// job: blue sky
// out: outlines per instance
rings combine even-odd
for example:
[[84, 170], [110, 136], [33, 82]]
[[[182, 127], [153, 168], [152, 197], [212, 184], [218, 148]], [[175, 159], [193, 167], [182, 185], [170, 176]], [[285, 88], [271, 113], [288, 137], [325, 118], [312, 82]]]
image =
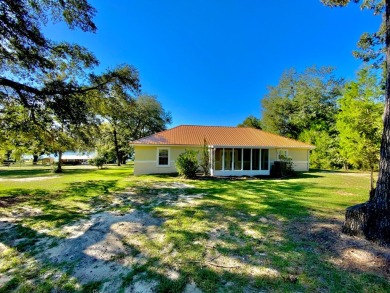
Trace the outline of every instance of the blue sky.
[[313, 65], [336, 67], [338, 76], [351, 80], [362, 63], [351, 55], [362, 32], [376, 32], [380, 23], [380, 17], [374, 17], [371, 11], [361, 11], [358, 5], [351, 5], [346, 8], [331, 8], [323, 6], [319, 0], [277, 0], [271, 1], [249, 0], [184, 0], [118, 0], [114, 1], [98, 0], [89, 1], [98, 11], [94, 20], [99, 30], [94, 34], [69, 30], [62, 24], [50, 25], [46, 30], [48, 36], [56, 40], [64, 40], [81, 44], [94, 52], [101, 63], [98, 70], [102, 70], [126, 63], [134, 65], [139, 71], [143, 92], [150, 94], [157, 95], [164, 108], [172, 113], [173, 121], [170, 127], [182, 124], [235, 126], [251, 114], [259, 118], [261, 114], [260, 100], [266, 92], [269, 85], [276, 85], [283, 71], [293, 67], [300, 70]]

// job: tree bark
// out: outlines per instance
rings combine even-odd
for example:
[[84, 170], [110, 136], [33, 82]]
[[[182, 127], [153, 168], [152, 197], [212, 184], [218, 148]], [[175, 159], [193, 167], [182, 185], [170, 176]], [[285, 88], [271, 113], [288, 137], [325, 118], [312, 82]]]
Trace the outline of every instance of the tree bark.
[[390, 0], [385, 0], [385, 22], [386, 30], [385, 34], [386, 58], [386, 88], [385, 99], [384, 126], [381, 143], [380, 153], [379, 172], [378, 178], [374, 194], [370, 198], [368, 202], [363, 204], [348, 208], [346, 212], [346, 220], [342, 231], [352, 235], [358, 235], [361, 231], [366, 238], [385, 246], [390, 246]]
[[120, 166], [121, 164], [121, 160], [120, 155], [118, 142], [117, 137], [117, 133], [115, 127], [113, 132], [114, 138], [115, 149], [117, 158], [117, 165]]
[[62, 170], [62, 151], [59, 151], [59, 160], [57, 166], [56, 170], [55, 168], [55, 173], [60, 173], [64, 172]]
[[386, 42], [386, 87], [384, 121], [384, 128], [382, 136], [380, 154], [379, 173], [375, 193], [368, 207], [368, 212], [369, 216], [367, 220], [367, 226], [365, 235], [368, 239], [376, 241], [383, 245], [390, 245], [390, 174], [390, 102], [390, 23], [390, 0], [386, 0], [385, 16], [386, 28], [385, 38]]
[[372, 191], [375, 189], [374, 186], [374, 168], [375, 167], [371, 166], [370, 171], [370, 200], [372, 199], [371, 196]]
[[353, 236], [364, 236], [365, 234], [366, 227], [368, 214], [367, 210], [368, 202], [364, 203], [353, 206], [347, 208], [346, 213], [346, 220], [342, 228], [342, 232]]
[[33, 165], [37, 165], [38, 160], [39, 156], [35, 154], [33, 156]]

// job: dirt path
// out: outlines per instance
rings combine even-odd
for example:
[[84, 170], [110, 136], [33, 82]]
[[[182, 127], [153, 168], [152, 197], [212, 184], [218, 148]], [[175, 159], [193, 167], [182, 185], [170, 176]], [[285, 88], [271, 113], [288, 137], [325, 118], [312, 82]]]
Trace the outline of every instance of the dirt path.
[[12, 181], [15, 182], [24, 182], [37, 181], [51, 179], [59, 178], [61, 176], [41, 176], [39, 177], [18, 178], [0, 178], [0, 182]]

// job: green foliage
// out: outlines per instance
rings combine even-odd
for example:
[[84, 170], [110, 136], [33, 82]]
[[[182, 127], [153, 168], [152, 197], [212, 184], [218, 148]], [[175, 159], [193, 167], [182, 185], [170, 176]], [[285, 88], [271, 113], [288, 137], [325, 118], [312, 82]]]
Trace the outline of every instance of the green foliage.
[[302, 141], [316, 146], [316, 148], [311, 151], [310, 158], [310, 167], [318, 169], [329, 169], [340, 168], [345, 166], [345, 161], [340, 154], [339, 149], [339, 137], [336, 135], [331, 136], [327, 131], [320, 131], [313, 129], [303, 130], [298, 139]]
[[249, 115], [243, 122], [237, 125], [239, 127], [246, 127], [258, 129], [262, 130], [262, 122], [261, 120], [257, 118], [252, 115]]
[[76, 1], [13, 1], [1, 0], [0, 21], [0, 140], [3, 149], [17, 151], [24, 147], [24, 151], [36, 154], [43, 152], [57, 152], [74, 149], [81, 146], [88, 147], [91, 140], [91, 128], [98, 124], [92, 104], [95, 98], [103, 93], [108, 93], [117, 85], [127, 91], [138, 93], [139, 86], [138, 73], [132, 66], [124, 65], [96, 76], [91, 70], [98, 64], [98, 60], [86, 49], [76, 44], [58, 43], [46, 38], [41, 29], [49, 20], [62, 21], [68, 24], [70, 28], [79, 28], [86, 32], [93, 32], [97, 29], [92, 20], [95, 11], [86, 0]]
[[281, 161], [285, 162], [285, 166], [286, 166], [284, 171], [286, 175], [292, 175], [294, 172], [293, 164], [292, 159], [291, 157], [285, 157], [281, 159], [283, 160]]
[[[41, 27], [45, 25], [48, 20], [64, 21], [72, 28], [80, 28], [84, 31], [94, 32], [96, 28], [92, 20], [95, 11], [86, 0], [76, 1], [9, 1], [3, 0], [1, 4], [0, 19], [0, 97], [0, 105], [7, 101], [19, 105], [28, 110], [31, 122], [45, 129], [46, 124], [58, 120], [77, 125], [80, 118], [84, 118], [82, 114], [87, 115], [85, 98], [90, 91], [109, 91], [108, 85], [113, 82], [126, 85], [131, 89], [139, 89], [138, 75], [135, 69], [127, 65], [119, 67], [98, 76], [90, 72], [98, 64], [98, 60], [87, 49], [75, 44], [70, 44], [65, 42], [57, 43], [46, 38], [41, 31]], [[52, 119], [53, 114], [59, 119]]]
[[264, 130], [292, 138], [297, 139], [304, 130], [310, 129], [329, 132], [333, 130], [337, 108], [336, 100], [341, 94], [343, 83], [342, 79], [334, 77], [333, 73], [334, 69], [329, 67], [312, 67], [306, 69], [303, 73], [299, 73], [293, 69], [285, 72], [282, 76], [278, 85], [269, 87], [268, 92], [262, 100], [263, 113], [262, 124]]
[[382, 115], [384, 106], [383, 99], [383, 91], [378, 84], [376, 74], [366, 67], [359, 71], [357, 81], [352, 81], [346, 85], [343, 97], [339, 100], [340, 110], [337, 116], [337, 128], [340, 134], [340, 153], [350, 164], [357, 168], [366, 168], [372, 170], [377, 168], [379, 161], [379, 152], [383, 128]]
[[87, 162], [89, 162], [89, 164], [96, 166], [99, 170], [99, 168], [102, 169], [104, 164], [106, 163], [106, 159], [105, 157], [100, 155], [95, 158], [91, 159]]
[[203, 174], [206, 176], [210, 175], [210, 154], [207, 142], [205, 138], [204, 137], [204, 141], [202, 149], [200, 166], [203, 170]]
[[194, 150], [188, 149], [186, 149], [185, 152], [181, 153], [178, 157], [176, 161], [176, 167], [178, 171], [179, 175], [183, 176], [188, 179], [195, 178], [196, 176], [197, 171], [199, 167], [198, 160], [198, 152]]
[[271, 167], [270, 173], [271, 177], [281, 178], [294, 175], [295, 174], [293, 166], [292, 158], [290, 157], [281, 156], [279, 161], [275, 161], [273, 165]]
[[344, 83], [342, 79], [337, 78], [333, 75], [334, 69], [329, 67], [310, 67], [300, 74], [293, 69], [284, 73], [278, 85], [274, 87], [270, 87], [267, 94], [262, 101], [263, 109], [263, 114], [262, 123], [264, 130], [268, 131], [302, 141], [316, 146], [311, 155], [311, 167], [318, 168], [335, 168], [343, 165], [338, 152], [338, 134], [335, 125], [336, 114], [338, 110], [337, 100], [341, 95], [341, 91]]
[[129, 142], [155, 133], [166, 129], [166, 125], [171, 122], [171, 118], [170, 113], [164, 110], [161, 104], [157, 99], [157, 97], [144, 95], [133, 97], [119, 86], [114, 86], [109, 96], [104, 93], [95, 100], [95, 107], [96, 111], [100, 117], [104, 118], [104, 122], [99, 125], [98, 131], [95, 135], [97, 148], [99, 153], [104, 153], [110, 161], [115, 159], [119, 165], [131, 157], [133, 153], [133, 148]]
[[146, 95], [141, 95], [136, 98], [135, 104], [135, 108], [132, 114], [132, 118], [129, 122], [128, 126], [131, 130], [131, 136], [133, 140], [143, 137], [151, 135], [155, 133], [166, 129], [167, 124], [170, 124], [172, 120], [171, 114], [163, 108], [160, 102], [158, 101], [156, 96]]

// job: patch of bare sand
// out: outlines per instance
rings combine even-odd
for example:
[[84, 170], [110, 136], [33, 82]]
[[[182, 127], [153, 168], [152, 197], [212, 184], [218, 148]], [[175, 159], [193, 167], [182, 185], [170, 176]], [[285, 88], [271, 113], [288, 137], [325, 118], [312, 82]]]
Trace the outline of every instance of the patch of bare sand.
[[192, 283], [188, 283], [184, 289], [183, 293], [202, 293], [202, 291], [198, 288], [194, 282], [190, 282]]
[[152, 293], [156, 292], [156, 288], [158, 284], [158, 282], [154, 280], [149, 280], [139, 279], [135, 278], [135, 281], [130, 285], [132, 286], [127, 287], [124, 292], [127, 293]]
[[326, 260], [338, 267], [345, 270], [371, 273], [378, 274], [390, 279], [390, 249], [380, 246], [365, 239], [351, 236], [341, 233], [342, 221], [335, 219], [322, 219], [310, 218], [306, 221], [292, 224], [289, 228], [291, 234], [303, 241], [315, 241], [318, 245], [318, 252], [322, 254]]
[[205, 195], [204, 193], [194, 194], [186, 194], [185, 189], [194, 188], [194, 186], [192, 185], [180, 182], [154, 182], [147, 187], [151, 188], [148, 193], [141, 192], [136, 188], [130, 188], [116, 194], [116, 205], [118, 206], [129, 203], [136, 207], [151, 208], [162, 205], [172, 205], [180, 207], [195, 206], [200, 203], [198, 199], [202, 199]]
[[1, 254], [10, 248], [6, 245], [0, 242], [0, 254]]
[[188, 184], [181, 182], [171, 182], [167, 183], [157, 182], [152, 185], [152, 188], [159, 189], [159, 188], [170, 189], [182, 189], [193, 188], [196, 186]]
[[0, 274], [0, 288], [1, 288], [12, 279], [12, 276], [8, 276], [3, 274]]
[[355, 177], [368, 177], [366, 178], [370, 177], [370, 174], [368, 173], [362, 173], [348, 172], [344, 173], [343, 171], [343, 175], [345, 175]]
[[13, 182], [24, 182], [37, 181], [51, 179], [55, 179], [61, 177], [59, 176], [39, 176], [41, 177], [37, 177], [19, 178], [0, 178], [0, 182], [12, 181]]
[[122, 275], [131, 271], [131, 266], [137, 263], [137, 258], [133, 257], [132, 247], [125, 245], [123, 241], [124, 237], [131, 237], [131, 233], [138, 233], [141, 227], [147, 227], [159, 226], [163, 223], [161, 219], [154, 218], [146, 213], [138, 211], [134, 211], [128, 214], [120, 216], [109, 212], [100, 213], [93, 215], [90, 219], [81, 221], [64, 227], [64, 231], [68, 234], [67, 238], [60, 240], [57, 246], [46, 250], [39, 257], [54, 263], [72, 262], [76, 262], [72, 275], [78, 279], [83, 284], [93, 281], [110, 280], [118, 278]]
[[336, 192], [338, 195], [347, 196], [356, 196], [358, 195], [353, 193], [342, 191], [338, 191]]

